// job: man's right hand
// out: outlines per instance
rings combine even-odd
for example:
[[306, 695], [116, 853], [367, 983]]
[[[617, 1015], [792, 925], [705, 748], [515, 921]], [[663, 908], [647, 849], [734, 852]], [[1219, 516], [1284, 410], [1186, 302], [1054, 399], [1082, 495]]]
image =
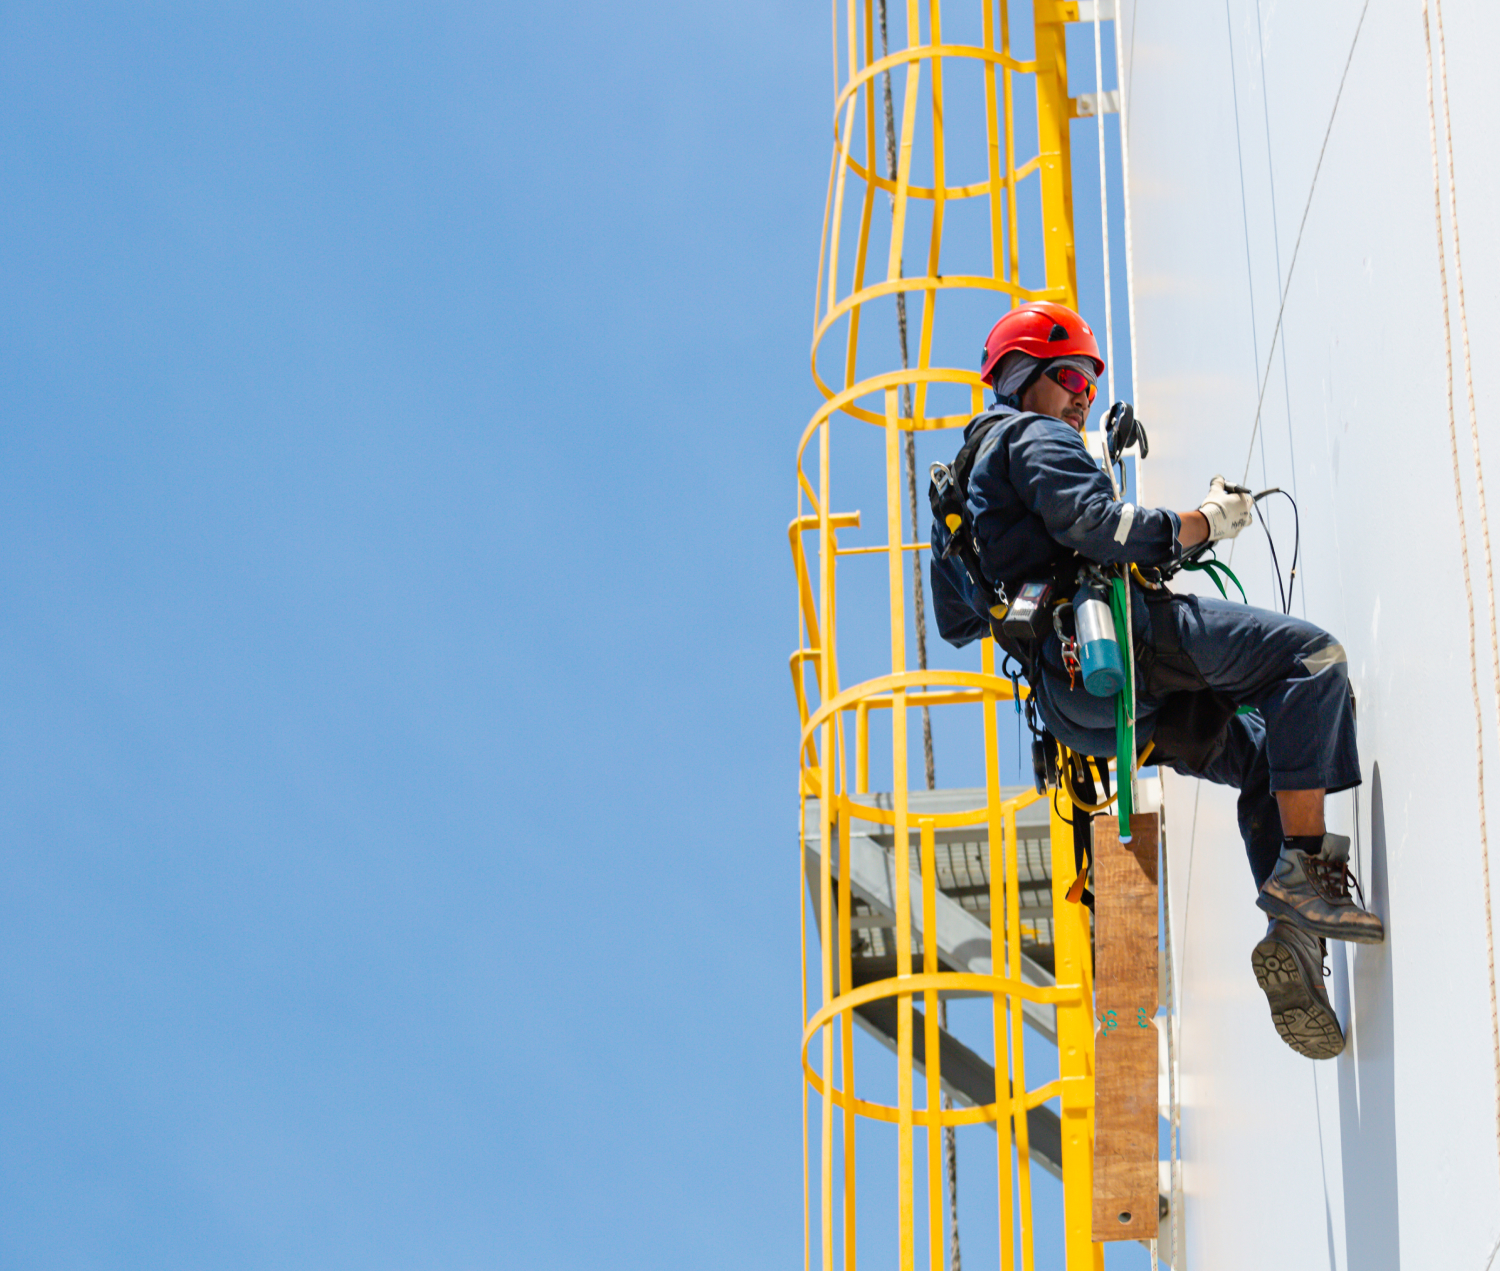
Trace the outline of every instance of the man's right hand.
[[1251, 494], [1239, 487], [1228, 487], [1222, 475], [1216, 475], [1211, 481], [1209, 495], [1199, 507], [1208, 522], [1208, 541], [1213, 542], [1234, 538], [1239, 532], [1250, 525], [1253, 518], [1254, 501]]

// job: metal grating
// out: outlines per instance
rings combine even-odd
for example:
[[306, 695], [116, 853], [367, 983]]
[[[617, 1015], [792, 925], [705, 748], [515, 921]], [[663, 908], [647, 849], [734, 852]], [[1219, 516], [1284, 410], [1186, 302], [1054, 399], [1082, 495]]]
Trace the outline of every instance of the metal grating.
[[[1049, 838], [1045, 826], [1018, 826], [1017, 868], [1023, 952], [1051, 971], [1053, 964], [1053, 917], [1052, 913]], [[946, 837], [941, 831], [933, 847], [937, 886], [940, 892], [990, 926], [990, 866], [988, 838], [982, 827], [970, 827]], [[879, 923], [873, 908], [856, 898], [852, 911], [851, 956], [855, 958], [894, 958], [894, 930]], [[917, 835], [913, 833], [910, 857], [911, 869], [920, 872], [920, 852]], [[921, 932], [912, 931], [912, 955], [921, 953]], [[893, 844], [893, 836], [875, 836], [886, 846]]]

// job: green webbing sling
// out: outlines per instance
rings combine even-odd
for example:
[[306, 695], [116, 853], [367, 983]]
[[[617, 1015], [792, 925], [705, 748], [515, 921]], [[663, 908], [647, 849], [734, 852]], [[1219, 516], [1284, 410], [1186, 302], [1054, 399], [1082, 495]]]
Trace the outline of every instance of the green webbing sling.
[[[1247, 597], [1242, 585], [1228, 565], [1214, 557], [1208, 557], [1201, 560], [1184, 562], [1181, 568], [1208, 573], [1223, 598], [1227, 599], [1227, 593], [1220, 577], [1220, 572], [1228, 577], [1236, 586], [1244, 603], [1248, 603]], [[1240, 705], [1235, 714], [1242, 715], [1253, 713], [1256, 708], [1252, 706]]]
[[1124, 578], [1111, 579], [1111, 607], [1124, 670], [1124, 684], [1115, 697], [1117, 766], [1117, 806], [1120, 840], [1127, 843], [1131, 838], [1130, 823], [1132, 812], [1132, 786], [1135, 764], [1134, 724], [1133, 635], [1128, 620], [1126, 586]]
[[1220, 576], [1221, 572], [1233, 582], [1240, 594], [1243, 603], [1249, 603], [1242, 585], [1228, 565], [1213, 556], [1209, 556], [1198, 560], [1184, 561], [1181, 567], [1185, 570], [1206, 572], [1223, 597], [1227, 600], [1227, 593]]
[[[1130, 819], [1133, 812], [1133, 780], [1136, 754], [1134, 720], [1135, 696], [1133, 678], [1133, 632], [1129, 624], [1125, 579], [1118, 577], [1111, 579], [1111, 607], [1124, 668], [1124, 685], [1115, 697], [1116, 731], [1116, 750], [1119, 832], [1122, 843], [1130, 840]], [[1207, 573], [1225, 600], [1228, 596], [1220, 575], [1226, 576], [1234, 583], [1244, 602], [1248, 603], [1243, 587], [1228, 565], [1211, 556], [1199, 560], [1184, 562], [1183, 568]], [[1254, 708], [1241, 706], [1238, 713], [1248, 713]]]

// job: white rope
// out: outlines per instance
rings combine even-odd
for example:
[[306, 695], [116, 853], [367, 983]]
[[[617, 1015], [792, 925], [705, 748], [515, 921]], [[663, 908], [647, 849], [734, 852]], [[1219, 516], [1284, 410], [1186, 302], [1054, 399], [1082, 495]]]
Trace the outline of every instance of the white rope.
[[[1131, 400], [1139, 400], [1140, 386], [1137, 376], [1137, 355], [1134, 286], [1133, 251], [1128, 144], [1127, 92], [1124, 68], [1122, 43], [1120, 38], [1117, 0], [1114, 39], [1118, 91], [1119, 95], [1121, 170], [1123, 205], [1127, 324], [1130, 347]], [[1139, 6], [1137, 2], [1132, 11], [1132, 35], [1134, 28], [1134, 15]], [[1140, 490], [1140, 472], [1137, 468], [1137, 494]], [[1107, 328], [1106, 339], [1110, 339], [1111, 333]]]
[[[1163, 835], [1161, 871], [1164, 906], [1164, 938], [1167, 963], [1167, 1040], [1168, 1100], [1170, 1119], [1169, 1184], [1170, 1265], [1176, 1271], [1182, 1271], [1180, 1236], [1182, 1225], [1179, 1161], [1180, 1102], [1178, 1092], [1176, 979], [1172, 909], [1166, 840]], [[1130, 348], [1131, 396], [1138, 401], [1141, 392], [1138, 376], [1129, 150], [1128, 88], [1125, 76], [1117, 8], [1114, 46], [1120, 103], [1120, 135], [1126, 281], [1127, 326]], [[1153, 1270], [1157, 1266], [1158, 1244], [1153, 1240], [1151, 1247]], [[1137, 471], [1137, 494], [1141, 493], [1139, 467]], [[1138, 2], [1132, 12], [1132, 36]]]
[[[1096, 78], [1096, 120], [1098, 125], [1099, 177], [1105, 308], [1106, 368], [1109, 402], [1115, 401], [1113, 355], [1112, 297], [1111, 293], [1106, 158], [1104, 142], [1101, 28], [1097, 4], [1093, 17]], [[1131, 781], [1132, 807], [1135, 803], [1136, 705], [1134, 694], [1136, 686], [1136, 669], [1133, 644], [1133, 616], [1129, 564], [1120, 566], [1124, 587], [1125, 633], [1116, 633], [1124, 647], [1131, 693], [1126, 704], [1127, 748], [1124, 755], [1116, 756], [1120, 782]], [[1101, 413], [1100, 422], [1101, 462], [1109, 478], [1115, 499], [1121, 499], [1122, 491], [1109, 456], [1107, 413]], [[1129, 841], [1128, 828], [1122, 827], [1122, 841]]]
[[1180, 1242], [1181, 1222], [1180, 1156], [1179, 1149], [1180, 1103], [1178, 1089], [1176, 975], [1167, 838], [1164, 834], [1161, 838], [1161, 867], [1166, 965], [1168, 1099], [1170, 1119], [1169, 1175], [1169, 1215], [1171, 1247], [1171, 1265], [1174, 1271], [1182, 1271]]
[[1115, 401], [1109, 220], [1108, 209], [1104, 110], [1105, 101], [1102, 74], [1102, 46], [1100, 4], [1096, 3], [1093, 8], [1094, 54], [1096, 77], [1096, 108], [1095, 117], [1097, 130], [1105, 311], [1106, 355], [1106, 367], [1108, 390], [1108, 399], [1111, 404]]
[[[1500, 1016], [1497, 1005], [1493, 923], [1486, 810], [1483, 783], [1483, 718], [1477, 675], [1476, 626], [1460, 480], [1454, 392], [1454, 374], [1447, 267], [1442, 218], [1442, 185], [1437, 136], [1437, 113], [1434, 100], [1431, 33], [1427, 2], [1423, 0], [1422, 13], [1424, 30], [1430, 139], [1433, 161], [1435, 214], [1443, 304], [1448, 411], [1468, 618], [1471, 685], [1476, 713], [1478, 786], [1487, 972], [1496, 1092], [1496, 1140], [1500, 1151]], [[1496, 687], [1500, 692], [1500, 644], [1497, 640], [1494, 582], [1462, 277], [1453, 150], [1440, 0], [1435, 0], [1443, 126], [1448, 174], [1447, 195], [1454, 242], [1454, 263], [1478, 509], [1483, 549], [1493, 668]]]

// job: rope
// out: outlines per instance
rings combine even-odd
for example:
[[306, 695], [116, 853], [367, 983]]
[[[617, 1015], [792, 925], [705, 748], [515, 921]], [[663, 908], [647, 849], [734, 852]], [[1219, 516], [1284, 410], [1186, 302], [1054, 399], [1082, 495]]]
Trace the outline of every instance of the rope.
[[[1133, 802], [1131, 759], [1136, 753], [1135, 737], [1136, 707], [1133, 691], [1135, 676], [1129, 568], [1127, 564], [1120, 567], [1122, 593], [1113, 607], [1118, 630], [1117, 637], [1125, 650], [1123, 655], [1127, 671], [1127, 692], [1117, 697], [1117, 763], [1125, 774], [1121, 780], [1119, 806], [1121, 840], [1130, 842], [1129, 816]], [[1101, 233], [1105, 310], [1106, 364], [1108, 394], [1112, 403], [1115, 398], [1112, 307], [1106, 156], [1104, 135], [1102, 67], [1102, 42], [1099, 8], [1096, 4], [1093, 17], [1097, 107], [1096, 113], [1099, 161], [1099, 179], [1101, 214]], [[1115, 498], [1120, 499], [1122, 492], [1110, 459], [1106, 417], [1101, 417], [1100, 428], [1102, 463], [1109, 477]]]
[[[942, 1134], [949, 1203], [949, 1271], [962, 1271], [958, 1217], [956, 1129], [948, 1125]], [[887, 69], [882, 78], [887, 175], [894, 187], [898, 168], [891, 71]], [[919, 669], [928, 670], [924, 590], [919, 557], [913, 564], [913, 612]], [[919, 541], [918, 510], [914, 429], [906, 429], [904, 439], [906, 482], [912, 541]], [[935, 760], [929, 707], [924, 704], [921, 709], [925, 778], [927, 790], [935, 790]], [[896, 292], [898, 332], [902, 370], [909, 369], [907, 312], [905, 292]], [[878, 0], [878, 15], [883, 59], [889, 53], [886, 0]], [[902, 385], [905, 416], [915, 422], [912, 385]], [[938, 1023], [943, 1032], [948, 1030], [947, 1002], [939, 996]], [[943, 1108], [951, 1110], [954, 1106], [951, 1096], [945, 1093], [942, 1100]]]
[[[1225, 0], [1228, 60], [1236, 132], [1237, 160], [1241, 191], [1242, 219], [1247, 275], [1247, 293], [1251, 327], [1253, 368], [1258, 368], [1260, 364], [1258, 350], [1258, 325], [1256, 321], [1253, 273], [1242, 143], [1238, 105], [1237, 80], [1233, 42], [1233, 25], [1229, 0]], [[1263, 434], [1261, 438], [1262, 486], [1269, 486], [1264, 449]], [[1280, 270], [1278, 254], [1277, 269], [1279, 282]]]
[[1104, 286], [1106, 349], [1106, 366], [1109, 401], [1115, 401], [1109, 220], [1107, 192], [1104, 110], [1104, 93], [1102, 73], [1102, 46], [1100, 6], [1097, 2], [1093, 9], [1094, 55], [1096, 78], [1096, 129], [1098, 146], [1099, 184], [1101, 212], [1101, 234]]
[[[1279, 244], [1279, 223], [1274, 182], [1274, 164], [1269, 119], [1269, 95], [1266, 83], [1266, 62], [1260, 0], [1256, 0], [1257, 37], [1262, 88], [1263, 121], [1267, 145], [1268, 177], [1274, 257], [1279, 285], [1281, 268]], [[1281, 345], [1284, 395], [1288, 429], [1289, 462], [1294, 498], [1298, 495], [1293, 424], [1286, 350], [1284, 340]], [[1304, 588], [1303, 616], [1306, 617], [1306, 592]], [[1262, 446], [1263, 470], [1264, 466], [1264, 451]]]
[[[924, 590], [919, 555], [914, 555], [913, 563], [914, 620], [919, 668], [924, 671], [928, 669]], [[905, 461], [909, 510], [913, 542], [919, 541], [915, 443], [913, 430], [905, 433]], [[921, 707], [925, 775], [927, 790], [935, 789], [935, 764], [930, 712], [927, 704]], [[904, 317], [904, 313], [898, 314], [901, 330], [903, 370], [906, 366], [906, 341]], [[907, 384], [906, 389], [909, 413], [911, 408], [911, 387]]]
[[[1433, 161], [1435, 221], [1438, 244], [1444, 324], [1447, 404], [1468, 624], [1471, 683], [1476, 722], [1476, 760], [1488, 985], [1496, 1090], [1496, 1139], [1500, 1151], [1500, 1014], [1497, 1010], [1494, 940], [1486, 808], [1483, 780], [1483, 718], [1478, 676], [1475, 615], [1461, 483], [1454, 395], [1454, 371], [1446, 252], [1442, 218], [1442, 186], [1434, 96], [1431, 31], [1426, 0], [1422, 0], [1430, 142]], [[1459, 290], [1459, 311], [1472, 444], [1485, 567], [1489, 622], [1496, 684], [1500, 686], [1500, 656], [1495, 617], [1495, 593], [1474, 396], [1459, 250], [1454, 161], [1447, 87], [1445, 49], [1439, 1], [1436, 5], [1439, 70], [1442, 85], [1443, 125], [1448, 173], [1448, 201], [1454, 236], [1455, 275]]]
[[1180, 1222], [1180, 1165], [1179, 1146], [1180, 1106], [1177, 1087], [1177, 1039], [1176, 978], [1167, 838], [1161, 837], [1161, 868], [1165, 954], [1166, 958], [1168, 1096], [1170, 1119], [1169, 1176], [1169, 1214], [1171, 1249], [1171, 1265], [1174, 1271], [1182, 1271], [1181, 1254], [1179, 1244]]
[[1320, 150], [1300, 224], [1285, 282], [1282, 286], [1280, 302], [1264, 372], [1261, 381], [1253, 428], [1241, 483], [1247, 479], [1256, 438], [1259, 432], [1263, 403], [1276, 348], [1282, 328], [1285, 306], [1322, 164], [1363, 23], [1369, 6], [1369, 0], [1365, 0], [1361, 11]]
[[[1119, 95], [1121, 170], [1125, 262], [1126, 266], [1126, 296], [1127, 324], [1130, 347], [1131, 395], [1134, 400], [1139, 392], [1135, 330], [1134, 280], [1129, 157], [1126, 79], [1117, 12], [1114, 38], [1117, 84]], [[1139, 7], [1138, 3], [1132, 7], [1132, 46], [1134, 35], [1135, 16]], [[1137, 494], [1141, 482], [1137, 472]], [[1111, 333], [1107, 327], [1107, 339], [1111, 339]]]
[[[1175, 975], [1172, 910], [1166, 838], [1161, 838], [1161, 869], [1167, 978], [1167, 1055], [1170, 1126], [1169, 1168], [1170, 1174], [1169, 1217], [1170, 1231], [1170, 1265], [1174, 1271], [1182, 1271], [1180, 1243], [1181, 1217], [1179, 1146], [1180, 1107], [1177, 1089], [1177, 1051]], [[1125, 240], [1127, 322], [1130, 347], [1131, 390], [1133, 398], [1138, 396], [1137, 353], [1129, 156], [1128, 144], [1129, 130], [1127, 83], [1117, 17], [1115, 32], [1115, 45], [1117, 80], [1120, 92], [1120, 123], [1121, 169]], [[1132, 8], [1131, 37], [1131, 65], [1133, 70], [1135, 23], [1140, 5], [1138, 1]], [[1158, 1267], [1158, 1244], [1154, 1239], [1150, 1244], [1153, 1270]], [[1148, 757], [1151, 749], [1149, 745], [1141, 763]], [[1137, 476], [1137, 494], [1141, 486]]]

